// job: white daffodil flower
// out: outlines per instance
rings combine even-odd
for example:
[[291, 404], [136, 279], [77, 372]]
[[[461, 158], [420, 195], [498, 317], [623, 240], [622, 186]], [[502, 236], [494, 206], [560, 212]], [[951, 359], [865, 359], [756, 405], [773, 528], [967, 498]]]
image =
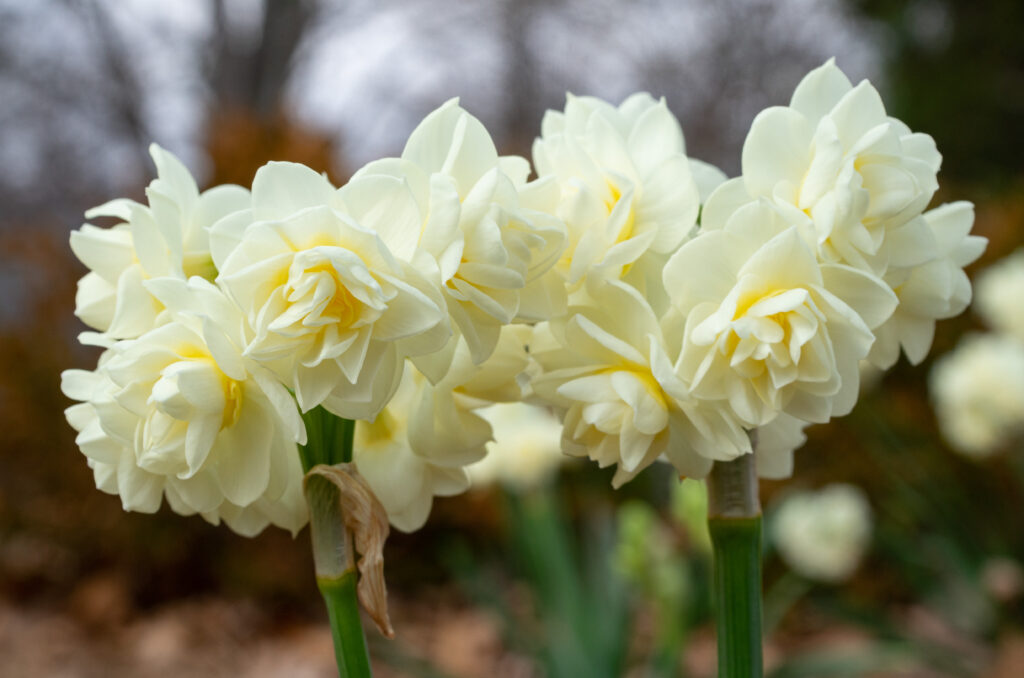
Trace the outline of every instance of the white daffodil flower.
[[563, 451], [574, 456], [587, 456], [603, 466], [618, 465], [612, 484], [618, 487], [664, 454], [682, 476], [705, 477], [715, 459], [728, 460], [750, 451], [749, 439], [725, 404], [694, 400], [684, 383], [674, 373], [660, 324], [644, 297], [628, 284], [612, 280], [589, 283], [590, 304], [571, 307], [567, 316], [553, 321], [548, 329], [558, 342], [540, 337], [531, 345], [531, 354], [544, 370], [532, 379], [533, 390], [542, 400], [564, 411]]
[[849, 413], [858, 395], [859, 361], [867, 355], [874, 340], [872, 330], [891, 316], [898, 300], [879, 278], [845, 265], [820, 264], [796, 226], [790, 226], [770, 203], [759, 200], [735, 210], [724, 225], [705, 222], [705, 231], [678, 249], [664, 269], [664, 283], [673, 304], [686, 321], [676, 372], [697, 398], [726, 400], [747, 429], [764, 426], [782, 411], [808, 422], [826, 422], [830, 417]]
[[[518, 157], [500, 157], [485, 127], [452, 99], [428, 115], [411, 134], [400, 157], [372, 162], [357, 173], [352, 183], [373, 177], [392, 177], [407, 183], [421, 212], [421, 227], [409, 243], [417, 247], [416, 256], [429, 255], [439, 275], [439, 283], [454, 324], [469, 346], [474, 362], [480, 364], [493, 352], [502, 326], [519, 319], [536, 321], [565, 310], [565, 290], [557, 276], [546, 275], [557, 261], [565, 245], [565, 225], [551, 213], [537, 208], [545, 190], [529, 188], [529, 198], [519, 195], [527, 189], [528, 161]], [[444, 354], [415, 361], [435, 380], [441, 377], [457, 341], [454, 336]]]
[[388, 405], [372, 422], [357, 421], [352, 460], [386, 510], [390, 524], [404, 532], [412, 532], [422, 527], [430, 513], [434, 496], [453, 496], [469, 488], [469, 478], [462, 466], [436, 463], [417, 454], [410, 443], [415, 439], [410, 432], [410, 413], [420, 402], [429, 383], [410, 363], [406, 363], [400, 385]]
[[420, 212], [414, 196], [403, 180], [380, 176], [352, 180], [342, 191], [335, 190], [324, 177], [299, 164], [273, 162], [261, 168], [254, 177], [251, 210], [224, 218], [213, 227], [214, 255], [220, 274], [217, 280], [244, 310], [255, 334], [245, 353], [272, 368], [295, 393], [303, 412], [321, 404], [335, 415], [350, 419], [373, 419], [398, 387], [404, 357], [438, 351], [451, 336], [445, 303], [429, 272], [411, 264], [421, 226]]
[[[891, 266], [883, 279], [899, 298], [899, 305], [890, 319], [875, 330], [876, 341], [869, 356], [871, 362], [886, 370], [897, 361], [901, 347], [911, 363], [917, 365], [924, 359], [932, 344], [936, 320], [950, 318], [962, 313], [971, 300], [971, 283], [962, 269], [982, 255], [987, 243], [985, 238], [969, 234], [975, 217], [972, 203], [962, 201], [940, 206], [919, 217], [933, 235], [935, 258], [919, 265], [907, 267]], [[1018, 317], [1024, 317], [1024, 312], [1017, 311]]]
[[934, 256], [931, 234], [925, 223], [913, 219], [921, 214], [937, 189], [936, 174], [942, 160], [930, 135], [911, 132], [905, 124], [887, 115], [877, 90], [866, 80], [854, 87], [832, 59], [806, 76], [796, 88], [789, 107], [770, 107], [755, 117], [742, 151], [742, 176], [719, 187], [718, 203], [733, 204], [757, 198], [771, 199], [793, 224], [804, 222], [813, 228], [803, 229], [823, 260], [840, 262], [881, 275], [892, 262], [904, 267], [923, 263]]
[[[648, 262], [644, 254], [666, 257], [693, 231], [701, 199], [686, 155], [682, 130], [663, 100], [657, 101], [644, 92], [630, 96], [617, 108], [597, 98], [568, 96], [564, 112], [548, 111], [542, 120], [541, 135], [533, 145], [534, 164], [541, 181], [553, 181], [559, 190], [557, 213], [567, 223], [570, 241], [557, 267], [575, 290], [586, 275], [619, 278], [630, 272], [642, 278], [647, 267], [660, 268], [661, 261]], [[713, 185], [719, 178], [702, 166], [700, 174], [706, 186]]]
[[870, 506], [864, 492], [856, 486], [845, 484], [834, 484], [817, 491], [796, 492], [787, 496], [777, 510], [771, 524], [771, 535], [781, 556], [791, 568], [804, 577], [821, 582], [836, 583], [848, 579], [857, 568], [871, 540], [872, 522]]
[[305, 442], [305, 431], [292, 396], [268, 371], [243, 355], [247, 332], [244, 318], [217, 287], [197, 277], [187, 282], [165, 278], [148, 282], [147, 289], [168, 311], [168, 322], [135, 339], [117, 342], [104, 354], [96, 371], [68, 370], [62, 374], [62, 389], [69, 398], [82, 401], [65, 411], [69, 422], [79, 433], [77, 441], [94, 472], [98, 488], [121, 497], [125, 510], [155, 512], [165, 495], [172, 509], [181, 514], [198, 514], [215, 524], [222, 520], [239, 533], [252, 536], [271, 522], [295, 533], [307, 520], [301, 485], [302, 476], [296, 444]]
[[143, 281], [166, 276], [183, 279], [197, 275], [212, 281], [217, 274], [210, 253], [208, 228], [224, 215], [247, 208], [250, 193], [240, 186], [222, 185], [201, 193], [186, 167], [171, 154], [153, 143], [149, 149], [159, 175], [146, 189], [148, 206], [126, 199], [115, 200], [87, 211], [86, 218], [113, 217], [122, 221], [111, 228], [100, 228], [87, 223], [71, 234], [70, 242], [73, 253], [91, 270], [79, 281], [75, 313], [82, 321], [113, 339], [138, 337], [158, 325], [163, 306], [144, 288]]
[[1019, 250], [985, 270], [977, 279], [977, 293], [976, 310], [993, 329], [1014, 337], [1020, 342], [1024, 343], [1024, 269], [1024, 248]]
[[980, 458], [989, 456], [1018, 436], [1024, 435], [1024, 343], [1010, 336], [974, 334], [965, 338], [955, 350], [937, 360], [930, 376], [930, 391], [935, 406], [939, 428], [955, 450], [969, 457]]
[[561, 451], [562, 423], [548, 408], [521, 402], [497, 403], [478, 412], [490, 423], [493, 429], [494, 440], [487, 444], [487, 455], [481, 460], [467, 468], [474, 487], [483, 487], [496, 482], [520, 492], [525, 492], [548, 483], [567, 458]]

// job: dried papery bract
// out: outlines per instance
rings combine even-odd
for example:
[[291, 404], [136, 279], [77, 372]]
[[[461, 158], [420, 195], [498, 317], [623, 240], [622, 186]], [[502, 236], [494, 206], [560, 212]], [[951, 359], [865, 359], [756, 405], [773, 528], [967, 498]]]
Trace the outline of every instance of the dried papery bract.
[[[387, 609], [387, 596], [384, 574], [383, 547], [389, 531], [387, 513], [352, 463], [329, 466], [321, 464], [314, 467], [307, 473], [303, 483], [307, 502], [310, 507], [314, 561], [317, 579], [336, 580], [358, 567], [359, 575], [357, 589], [360, 602], [382, 633], [389, 638], [395, 637]], [[353, 550], [360, 555], [355, 563]]]

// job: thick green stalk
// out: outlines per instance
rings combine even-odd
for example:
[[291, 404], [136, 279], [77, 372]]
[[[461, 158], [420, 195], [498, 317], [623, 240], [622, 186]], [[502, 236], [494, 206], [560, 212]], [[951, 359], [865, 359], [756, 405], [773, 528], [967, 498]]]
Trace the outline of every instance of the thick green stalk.
[[[319, 475], [308, 475], [305, 485], [305, 494], [310, 516], [310, 532], [318, 587], [326, 604], [334, 645], [339, 678], [371, 678], [372, 672], [360, 616], [357, 588], [358, 578], [351, 535], [343, 520], [337, 488]], [[318, 464], [332, 465], [351, 461], [355, 422], [338, 418], [319, 408], [304, 414], [307, 430], [308, 444], [299, 449], [305, 473]]]
[[372, 676], [364, 632], [362, 628], [356, 592], [357, 574], [353, 569], [338, 578], [334, 579], [322, 577], [317, 578], [318, 587], [326, 603], [334, 645], [337, 665], [340, 678], [360, 678]]
[[762, 660], [761, 515], [753, 453], [729, 462], [716, 462], [707, 482], [709, 494], [708, 524], [713, 547], [713, 587], [718, 649], [718, 678], [760, 678], [763, 674]]

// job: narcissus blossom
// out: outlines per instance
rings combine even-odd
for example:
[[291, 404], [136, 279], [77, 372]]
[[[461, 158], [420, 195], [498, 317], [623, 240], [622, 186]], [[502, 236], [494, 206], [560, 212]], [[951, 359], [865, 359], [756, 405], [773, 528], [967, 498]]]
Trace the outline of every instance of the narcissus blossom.
[[820, 490], [796, 492], [787, 496], [776, 511], [771, 523], [771, 536], [782, 558], [798, 573], [810, 579], [830, 583], [840, 582], [850, 577], [859, 564], [870, 542], [872, 526], [870, 505], [863, 491], [856, 486], [845, 484], [833, 484]]
[[850, 412], [858, 396], [858, 362], [867, 356], [874, 339], [871, 330], [890, 317], [898, 301], [890, 289], [877, 277], [841, 264], [820, 264], [796, 226], [791, 226], [768, 201], [757, 201], [737, 209], [724, 224], [705, 220], [702, 233], [678, 249], [664, 269], [664, 283], [674, 306], [686, 320], [676, 373], [698, 399], [724, 400], [747, 429], [766, 425], [782, 411], [808, 422], [820, 422]]
[[413, 194], [406, 183], [390, 177], [355, 179], [338, 191], [324, 177], [299, 164], [272, 162], [258, 170], [253, 182], [251, 210], [222, 219], [213, 229], [214, 255], [220, 274], [217, 280], [245, 312], [255, 334], [245, 354], [268, 365], [294, 392], [303, 412], [321, 404], [334, 414], [351, 419], [372, 419], [398, 387], [404, 357], [439, 350], [451, 334], [444, 300], [427, 272], [411, 263], [421, 227], [421, 215]]
[[924, 359], [932, 343], [936, 320], [954, 317], [964, 311], [971, 299], [971, 283], [962, 269], [977, 259], [985, 249], [987, 239], [969, 234], [975, 214], [971, 203], [961, 201], [943, 205], [927, 212], [918, 219], [927, 225], [933, 241], [934, 258], [915, 266], [891, 266], [883, 278], [899, 298], [899, 304], [891, 318], [875, 330], [876, 340], [868, 359], [883, 369], [891, 367], [898, 358], [901, 347], [912, 364], [918, 364]]
[[1024, 344], [1024, 248], [988, 268], [977, 279], [977, 291], [976, 310], [993, 329], [1011, 336]]
[[968, 456], [980, 458], [988, 456], [1017, 437], [1024, 435], [1024, 344], [1010, 336], [974, 334], [967, 336], [952, 353], [942, 356], [933, 367], [930, 377], [930, 390], [936, 409], [936, 418], [940, 429], [954, 449]]
[[[634, 275], [643, 276], [645, 265], [660, 266], [659, 256], [670, 254], [693, 230], [701, 201], [686, 153], [682, 130], [663, 100], [656, 100], [644, 92], [628, 97], [618, 108], [596, 98], [568, 95], [564, 111], [548, 111], [542, 120], [541, 135], [533, 145], [533, 160], [540, 180], [555, 183], [559, 192], [557, 212], [569, 228], [569, 244], [558, 265], [569, 284], [576, 287], [586, 275], [619, 278], [635, 267]], [[710, 185], [718, 180], [712, 170], [706, 182]]]
[[[558, 277], [545, 275], [557, 261], [565, 245], [565, 225], [552, 213], [537, 208], [538, 197], [522, 197], [521, 192], [535, 192], [525, 184], [530, 170], [528, 162], [519, 156], [500, 157], [485, 127], [452, 99], [428, 115], [410, 136], [400, 157], [374, 161], [359, 171], [354, 181], [402, 181], [412, 192], [420, 213], [421, 228], [410, 237], [410, 246], [417, 246], [416, 257], [431, 259], [453, 323], [465, 340], [477, 365], [487, 358], [495, 348], [501, 327], [519, 318], [535, 322], [565, 308], [565, 290]], [[428, 364], [425, 359], [415, 361], [436, 380], [456, 343], [453, 337], [446, 352]], [[367, 195], [366, 200], [377, 201], [379, 197]]]
[[771, 107], [756, 116], [742, 150], [742, 177], [726, 183], [719, 189], [729, 196], [725, 203], [761, 197], [772, 201], [792, 223], [801, 224], [823, 260], [841, 262], [882, 275], [890, 264], [906, 266], [922, 263], [930, 257], [930, 229], [914, 218], [920, 215], [937, 189], [936, 173], [942, 160], [930, 135], [911, 132], [905, 124], [887, 115], [879, 94], [866, 79], [854, 87], [831, 59], [807, 75], [796, 88], [789, 107]]
[[100, 489], [120, 496], [125, 510], [155, 512], [165, 496], [172, 510], [184, 514], [199, 514], [214, 524], [222, 520], [239, 533], [253, 535], [271, 523], [296, 532], [307, 520], [301, 486], [301, 471], [296, 444], [305, 442], [305, 431], [291, 395], [269, 372], [241, 353], [247, 339], [244, 317], [215, 286], [197, 277], [188, 282], [167, 278], [148, 283], [147, 289], [167, 310], [169, 321], [136, 339], [116, 342], [107, 350], [95, 371], [69, 370], [62, 374], [62, 389], [69, 398], [82, 401], [66, 410], [68, 420], [79, 433], [77, 442], [89, 461]]
[[[386, 510], [390, 523], [398, 529], [408, 533], [422, 527], [430, 513], [434, 496], [453, 496], [469, 488], [469, 478], [461, 464], [436, 463], [429, 458], [417, 454], [412, 443], [419, 440], [412, 434], [410, 426], [411, 412], [422, 405], [429, 382], [410, 363], [406, 363], [400, 385], [388, 405], [372, 422], [357, 421], [352, 460]], [[479, 444], [481, 457], [484, 444], [489, 436], [489, 432]], [[460, 431], [450, 431], [450, 436], [457, 436]]]
[[617, 280], [589, 284], [589, 304], [570, 307], [568, 315], [551, 322], [549, 338], [538, 337], [531, 345], [531, 353], [544, 371], [533, 378], [533, 389], [542, 400], [564, 411], [563, 451], [574, 456], [587, 456], [603, 466], [618, 465], [612, 484], [619, 487], [664, 454], [682, 475], [700, 477], [706, 475], [715, 459], [728, 460], [751, 450], [749, 440], [732, 412], [721, 403], [696, 400], [674, 371], [659, 322], [644, 297], [632, 287]]
[[163, 306], [143, 285], [144, 280], [168, 276], [184, 279], [196, 275], [212, 281], [217, 274], [210, 253], [208, 228], [224, 215], [247, 208], [249, 192], [240, 186], [222, 185], [201, 193], [186, 167], [171, 154], [153, 143], [149, 149], [159, 175], [146, 189], [148, 206], [126, 199], [117, 199], [87, 211], [86, 218], [112, 217], [121, 221], [109, 229], [87, 224], [72, 233], [70, 241], [73, 252], [91, 271], [79, 281], [75, 313], [83, 322], [113, 338], [135, 338], [158, 325]]
[[497, 403], [478, 412], [492, 425], [494, 440], [487, 444], [487, 453], [483, 460], [467, 467], [474, 487], [483, 487], [495, 482], [519, 492], [527, 492], [548, 482], [567, 458], [561, 451], [562, 424], [548, 408], [521, 402]]

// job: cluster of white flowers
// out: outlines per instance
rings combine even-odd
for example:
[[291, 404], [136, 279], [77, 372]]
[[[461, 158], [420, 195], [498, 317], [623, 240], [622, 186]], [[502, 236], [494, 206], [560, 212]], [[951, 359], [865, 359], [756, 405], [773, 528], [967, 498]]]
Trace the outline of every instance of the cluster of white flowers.
[[300, 414], [319, 406], [339, 417], [358, 420], [353, 460], [400, 530], [422, 526], [434, 496], [458, 493], [468, 486], [467, 466], [483, 458], [498, 421], [483, 410], [495, 403], [532, 403], [559, 413], [562, 450], [615, 468], [616, 487], [658, 459], [672, 464], [681, 475], [703, 478], [714, 464], [752, 452], [749, 431], [758, 430], [758, 466], [763, 476], [786, 477], [806, 425], [848, 413], [856, 401], [861, 360], [889, 368], [902, 349], [914, 363], [925, 357], [936, 320], [961, 312], [971, 292], [961, 268], [979, 255], [985, 242], [969, 234], [973, 212], [966, 202], [924, 211], [935, 192], [939, 157], [932, 140], [886, 115], [876, 91], [866, 81], [854, 87], [830, 60], [803, 79], [788, 107], [769, 108], [757, 117], [743, 148], [743, 176], [729, 180], [718, 169], [687, 157], [682, 129], [663, 101], [636, 93], [617, 107], [594, 98], [569, 96], [564, 111], [546, 113], [530, 164], [525, 158], [500, 156], [483, 125], [451, 100], [432, 113], [412, 133], [400, 157], [371, 162], [339, 188], [308, 167], [273, 162], [258, 170], [250, 189], [222, 186], [201, 194], [181, 163], [154, 145], [158, 176], [147, 191], [148, 205], [119, 200], [87, 213], [122, 220], [110, 229], [86, 225], [72, 235], [72, 248], [91, 271], [80, 282], [76, 313], [93, 328], [82, 340], [106, 348], [96, 370], [66, 372], [64, 391], [79, 402], [67, 411], [101, 489], [121, 495], [126, 509], [154, 511], [165, 495], [171, 507], [252, 534], [270, 522], [295, 531], [305, 519], [296, 446], [306, 442]]
[[969, 334], [954, 351], [937, 361], [931, 375], [931, 389], [940, 428], [955, 450], [974, 458], [987, 457], [1015, 440], [1024, 440], [1024, 306], [1020, 303], [1024, 290], [1024, 250], [1020, 250], [982, 272], [978, 279], [975, 308], [995, 332], [991, 334]]
[[771, 525], [771, 536], [781, 556], [794, 571], [809, 579], [830, 583], [840, 582], [852, 575], [870, 542], [872, 523], [870, 507], [866, 496], [860, 488], [846, 484], [834, 484], [816, 491], [802, 491], [788, 494], [775, 512]]
[[370, 163], [339, 189], [305, 165], [272, 162], [257, 171], [251, 190], [226, 185], [201, 194], [186, 168], [165, 150], [152, 146], [159, 177], [147, 189], [148, 205], [120, 199], [86, 214], [122, 220], [106, 229], [87, 224], [71, 235], [72, 249], [90, 271], [80, 282], [75, 313], [92, 328], [81, 340], [105, 348], [95, 371], [65, 371], [63, 392], [80, 402], [66, 411], [101, 490], [120, 495], [126, 510], [156, 511], [165, 496], [172, 510], [226, 523], [241, 534], [255, 534], [271, 523], [297, 532], [306, 521], [298, 446], [307, 442], [301, 414], [320, 406], [336, 416], [358, 421], [353, 459], [398, 529], [415, 530], [427, 519], [433, 496], [463, 492], [470, 482], [464, 467], [483, 458], [492, 426], [475, 411], [496, 403], [523, 400], [519, 374], [527, 370], [523, 322], [535, 322], [565, 308], [564, 285], [551, 272], [564, 248], [565, 226], [558, 217], [533, 205], [545, 195], [526, 182], [530, 167], [525, 159], [500, 157], [483, 125], [451, 100], [431, 114], [412, 134], [401, 157]]
[[716, 460], [729, 460], [751, 451], [747, 431], [759, 430], [758, 465], [763, 476], [782, 477], [792, 472], [792, 450], [803, 441], [802, 427], [848, 413], [857, 401], [861, 361], [890, 368], [902, 348], [912, 362], [922, 361], [931, 343], [935, 321], [961, 312], [970, 300], [970, 286], [962, 268], [982, 253], [985, 240], [969, 234], [974, 212], [968, 203], [955, 203], [924, 212], [935, 191], [940, 158], [931, 138], [886, 115], [877, 91], [866, 81], [854, 87], [831, 60], [802, 79], [788, 107], [772, 107], [756, 117], [743, 148], [741, 177], [728, 180], [705, 164], [687, 160], [680, 126], [663, 104], [638, 94], [616, 109], [594, 100], [570, 98], [564, 113], [549, 113], [533, 151], [540, 180], [553, 176], [560, 186], [559, 214], [569, 226], [569, 246], [557, 270], [567, 278], [569, 312], [537, 327], [531, 355], [543, 369], [533, 380], [535, 395], [565, 411], [563, 449], [617, 467], [614, 483], [626, 481], [658, 458], [669, 461], [683, 476], [704, 477]]

